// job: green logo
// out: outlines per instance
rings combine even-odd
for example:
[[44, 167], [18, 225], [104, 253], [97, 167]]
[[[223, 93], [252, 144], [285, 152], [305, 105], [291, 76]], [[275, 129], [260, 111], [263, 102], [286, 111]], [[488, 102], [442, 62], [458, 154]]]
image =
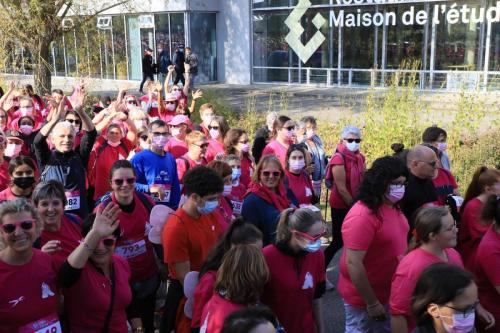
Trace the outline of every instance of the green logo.
[[312, 38], [305, 45], [301, 42], [300, 38], [304, 30], [300, 21], [307, 10], [311, 5], [310, 0], [299, 0], [297, 5], [290, 14], [285, 21], [285, 23], [290, 29], [290, 30], [285, 39], [286, 41], [302, 62], [306, 63], [309, 59], [325, 40], [325, 37], [319, 30], [323, 26], [326, 21], [320, 13], [317, 13], [314, 17], [312, 21], [313, 24], [318, 30]]

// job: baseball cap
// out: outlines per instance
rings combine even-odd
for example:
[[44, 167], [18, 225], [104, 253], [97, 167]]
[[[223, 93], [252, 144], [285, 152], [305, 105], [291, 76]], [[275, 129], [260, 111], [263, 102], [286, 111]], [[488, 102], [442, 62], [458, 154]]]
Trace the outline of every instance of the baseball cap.
[[179, 115], [181, 114], [174, 116], [170, 122], [168, 122], [168, 126], [169, 125], [175, 126], [181, 124], [185, 124], [189, 126], [191, 125], [191, 123], [189, 119], [186, 115]]

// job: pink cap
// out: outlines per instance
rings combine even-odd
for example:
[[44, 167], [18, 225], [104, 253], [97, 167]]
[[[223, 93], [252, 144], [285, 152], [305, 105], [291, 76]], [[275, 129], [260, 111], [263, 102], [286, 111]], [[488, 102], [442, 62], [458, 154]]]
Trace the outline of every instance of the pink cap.
[[188, 117], [185, 115], [177, 114], [179, 115], [174, 116], [170, 122], [168, 122], [168, 125], [172, 125], [175, 126], [181, 124], [185, 124], [189, 126], [191, 125], [191, 123]]
[[165, 100], [168, 101], [177, 101], [177, 97], [173, 94], [170, 93], [166, 94], [166, 96]]

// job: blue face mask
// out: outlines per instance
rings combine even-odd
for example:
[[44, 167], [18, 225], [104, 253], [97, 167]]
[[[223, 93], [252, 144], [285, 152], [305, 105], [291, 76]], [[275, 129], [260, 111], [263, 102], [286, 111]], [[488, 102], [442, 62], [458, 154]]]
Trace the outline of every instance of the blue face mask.
[[232, 171], [232, 180], [234, 181], [240, 178], [241, 174], [241, 169], [239, 168], [233, 168]]
[[219, 204], [218, 200], [213, 200], [211, 201], [206, 201], [204, 207], [197, 207], [198, 212], [201, 214], [208, 214], [212, 212], [217, 208]]
[[310, 241], [304, 249], [305, 251], [310, 252], [314, 252], [318, 251], [321, 247], [321, 239], [319, 239], [315, 241]]

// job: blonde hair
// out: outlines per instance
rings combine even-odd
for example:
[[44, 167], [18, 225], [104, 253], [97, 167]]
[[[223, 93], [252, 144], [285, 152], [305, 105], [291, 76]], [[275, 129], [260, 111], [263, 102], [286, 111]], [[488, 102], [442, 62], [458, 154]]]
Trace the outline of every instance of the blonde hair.
[[[17, 214], [22, 212], [26, 212], [30, 213], [33, 218], [36, 222], [35, 224], [36, 232], [36, 237], [40, 236], [41, 230], [41, 223], [39, 223], [39, 217], [37, 209], [25, 199], [21, 198], [22, 199], [18, 199], [11, 201], [5, 201], [0, 204], [0, 225], [3, 224], [3, 219], [6, 215], [13, 214]], [[0, 237], [0, 250], [3, 250], [6, 246]]]
[[191, 145], [201, 140], [206, 139], [206, 137], [202, 132], [198, 131], [193, 131], [188, 134], [187, 134], [185, 139], [187, 144], [190, 145]]
[[200, 115], [204, 113], [204, 111], [208, 109], [212, 109], [215, 115], [216, 111], [214, 105], [210, 103], [205, 103], [201, 105], [199, 109]]
[[270, 272], [261, 249], [254, 245], [244, 244], [232, 246], [224, 256], [220, 267], [217, 273], [217, 278], [214, 286], [214, 290], [233, 302], [241, 304], [253, 304], [258, 302], [266, 284], [270, 278]]

